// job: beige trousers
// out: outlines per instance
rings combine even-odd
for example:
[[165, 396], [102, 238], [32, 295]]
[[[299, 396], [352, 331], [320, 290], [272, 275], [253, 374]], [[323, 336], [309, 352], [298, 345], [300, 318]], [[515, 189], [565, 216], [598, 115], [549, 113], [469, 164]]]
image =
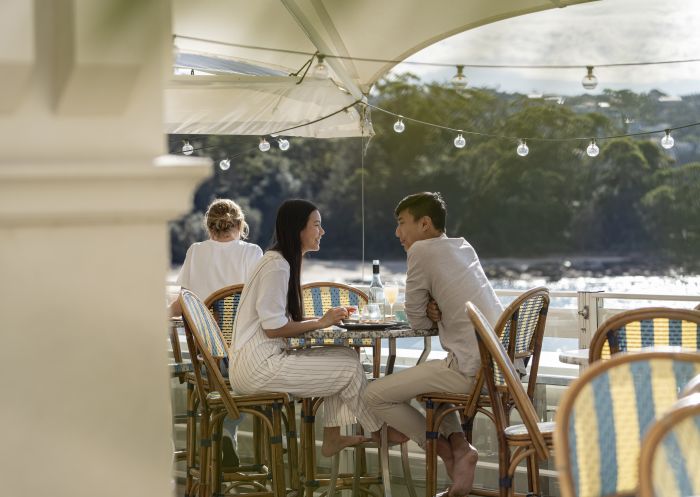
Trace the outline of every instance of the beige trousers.
[[[422, 412], [410, 405], [411, 400], [421, 394], [432, 392], [444, 392], [470, 394], [475, 386], [475, 377], [465, 375], [458, 370], [451, 367], [451, 356], [445, 359], [430, 361], [378, 379], [370, 383], [365, 390], [365, 401], [370, 410], [380, 419], [409, 437], [424, 448], [426, 437], [425, 417]], [[445, 416], [439, 429], [440, 433], [446, 437], [455, 432], [462, 432], [459, 415], [454, 412]]]

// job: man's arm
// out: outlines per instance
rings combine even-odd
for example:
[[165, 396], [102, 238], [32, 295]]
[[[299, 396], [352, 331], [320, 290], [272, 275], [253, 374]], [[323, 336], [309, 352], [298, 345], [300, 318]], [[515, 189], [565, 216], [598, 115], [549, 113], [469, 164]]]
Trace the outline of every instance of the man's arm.
[[408, 252], [405, 308], [408, 320], [412, 328], [417, 329], [426, 329], [433, 328], [435, 324], [426, 314], [428, 303], [430, 299], [430, 290], [431, 288], [429, 274], [427, 270], [425, 257], [417, 247], [412, 247], [415, 249]]

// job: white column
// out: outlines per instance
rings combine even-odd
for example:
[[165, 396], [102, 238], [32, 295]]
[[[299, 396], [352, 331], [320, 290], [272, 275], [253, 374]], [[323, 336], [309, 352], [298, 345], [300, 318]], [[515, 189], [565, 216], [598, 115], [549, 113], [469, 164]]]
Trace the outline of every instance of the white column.
[[163, 0], [140, 2], [121, 0], [3, 0], [3, 14], [0, 18], [0, 218], [0, 406], [0, 484], [3, 496], [22, 497], [50, 494], [57, 497], [170, 496], [171, 464], [169, 377], [167, 371], [164, 281], [169, 261], [168, 221], [188, 209], [194, 187], [209, 171], [209, 160], [166, 156], [162, 128], [162, 86], [169, 67], [169, 1]]

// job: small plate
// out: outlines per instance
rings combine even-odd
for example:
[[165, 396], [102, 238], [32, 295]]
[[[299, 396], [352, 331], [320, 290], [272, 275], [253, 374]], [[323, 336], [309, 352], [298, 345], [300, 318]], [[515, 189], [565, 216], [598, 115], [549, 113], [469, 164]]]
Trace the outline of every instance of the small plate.
[[372, 322], [351, 322], [341, 322], [338, 326], [348, 330], [363, 330], [384, 329], [395, 326], [398, 324], [394, 321], [372, 323]]

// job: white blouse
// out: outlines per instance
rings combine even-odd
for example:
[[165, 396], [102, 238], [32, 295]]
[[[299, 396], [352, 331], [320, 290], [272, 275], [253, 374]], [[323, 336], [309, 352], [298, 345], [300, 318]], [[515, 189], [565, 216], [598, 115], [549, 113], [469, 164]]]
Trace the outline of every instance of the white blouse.
[[[289, 262], [278, 252], [270, 249], [262, 258], [254, 270], [244, 289], [235, 320], [231, 348], [232, 353], [239, 350], [257, 333], [264, 335], [264, 330], [276, 329], [285, 325], [289, 320], [287, 313], [287, 297], [290, 272]], [[279, 351], [280, 339], [271, 339], [270, 344], [277, 344], [270, 349], [270, 354]]]
[[185, 260], [177, 279], [177, 283], [182, 287], [190, 290], [203, 300], [219, 289], [231, 285], [245, 283], [259, 260], [262, 258], [262, 250], [257, 245], [238, 240], [226, 242], [220, 242], [212, 240], [208, 240], [192, 244], [188, 249]]

